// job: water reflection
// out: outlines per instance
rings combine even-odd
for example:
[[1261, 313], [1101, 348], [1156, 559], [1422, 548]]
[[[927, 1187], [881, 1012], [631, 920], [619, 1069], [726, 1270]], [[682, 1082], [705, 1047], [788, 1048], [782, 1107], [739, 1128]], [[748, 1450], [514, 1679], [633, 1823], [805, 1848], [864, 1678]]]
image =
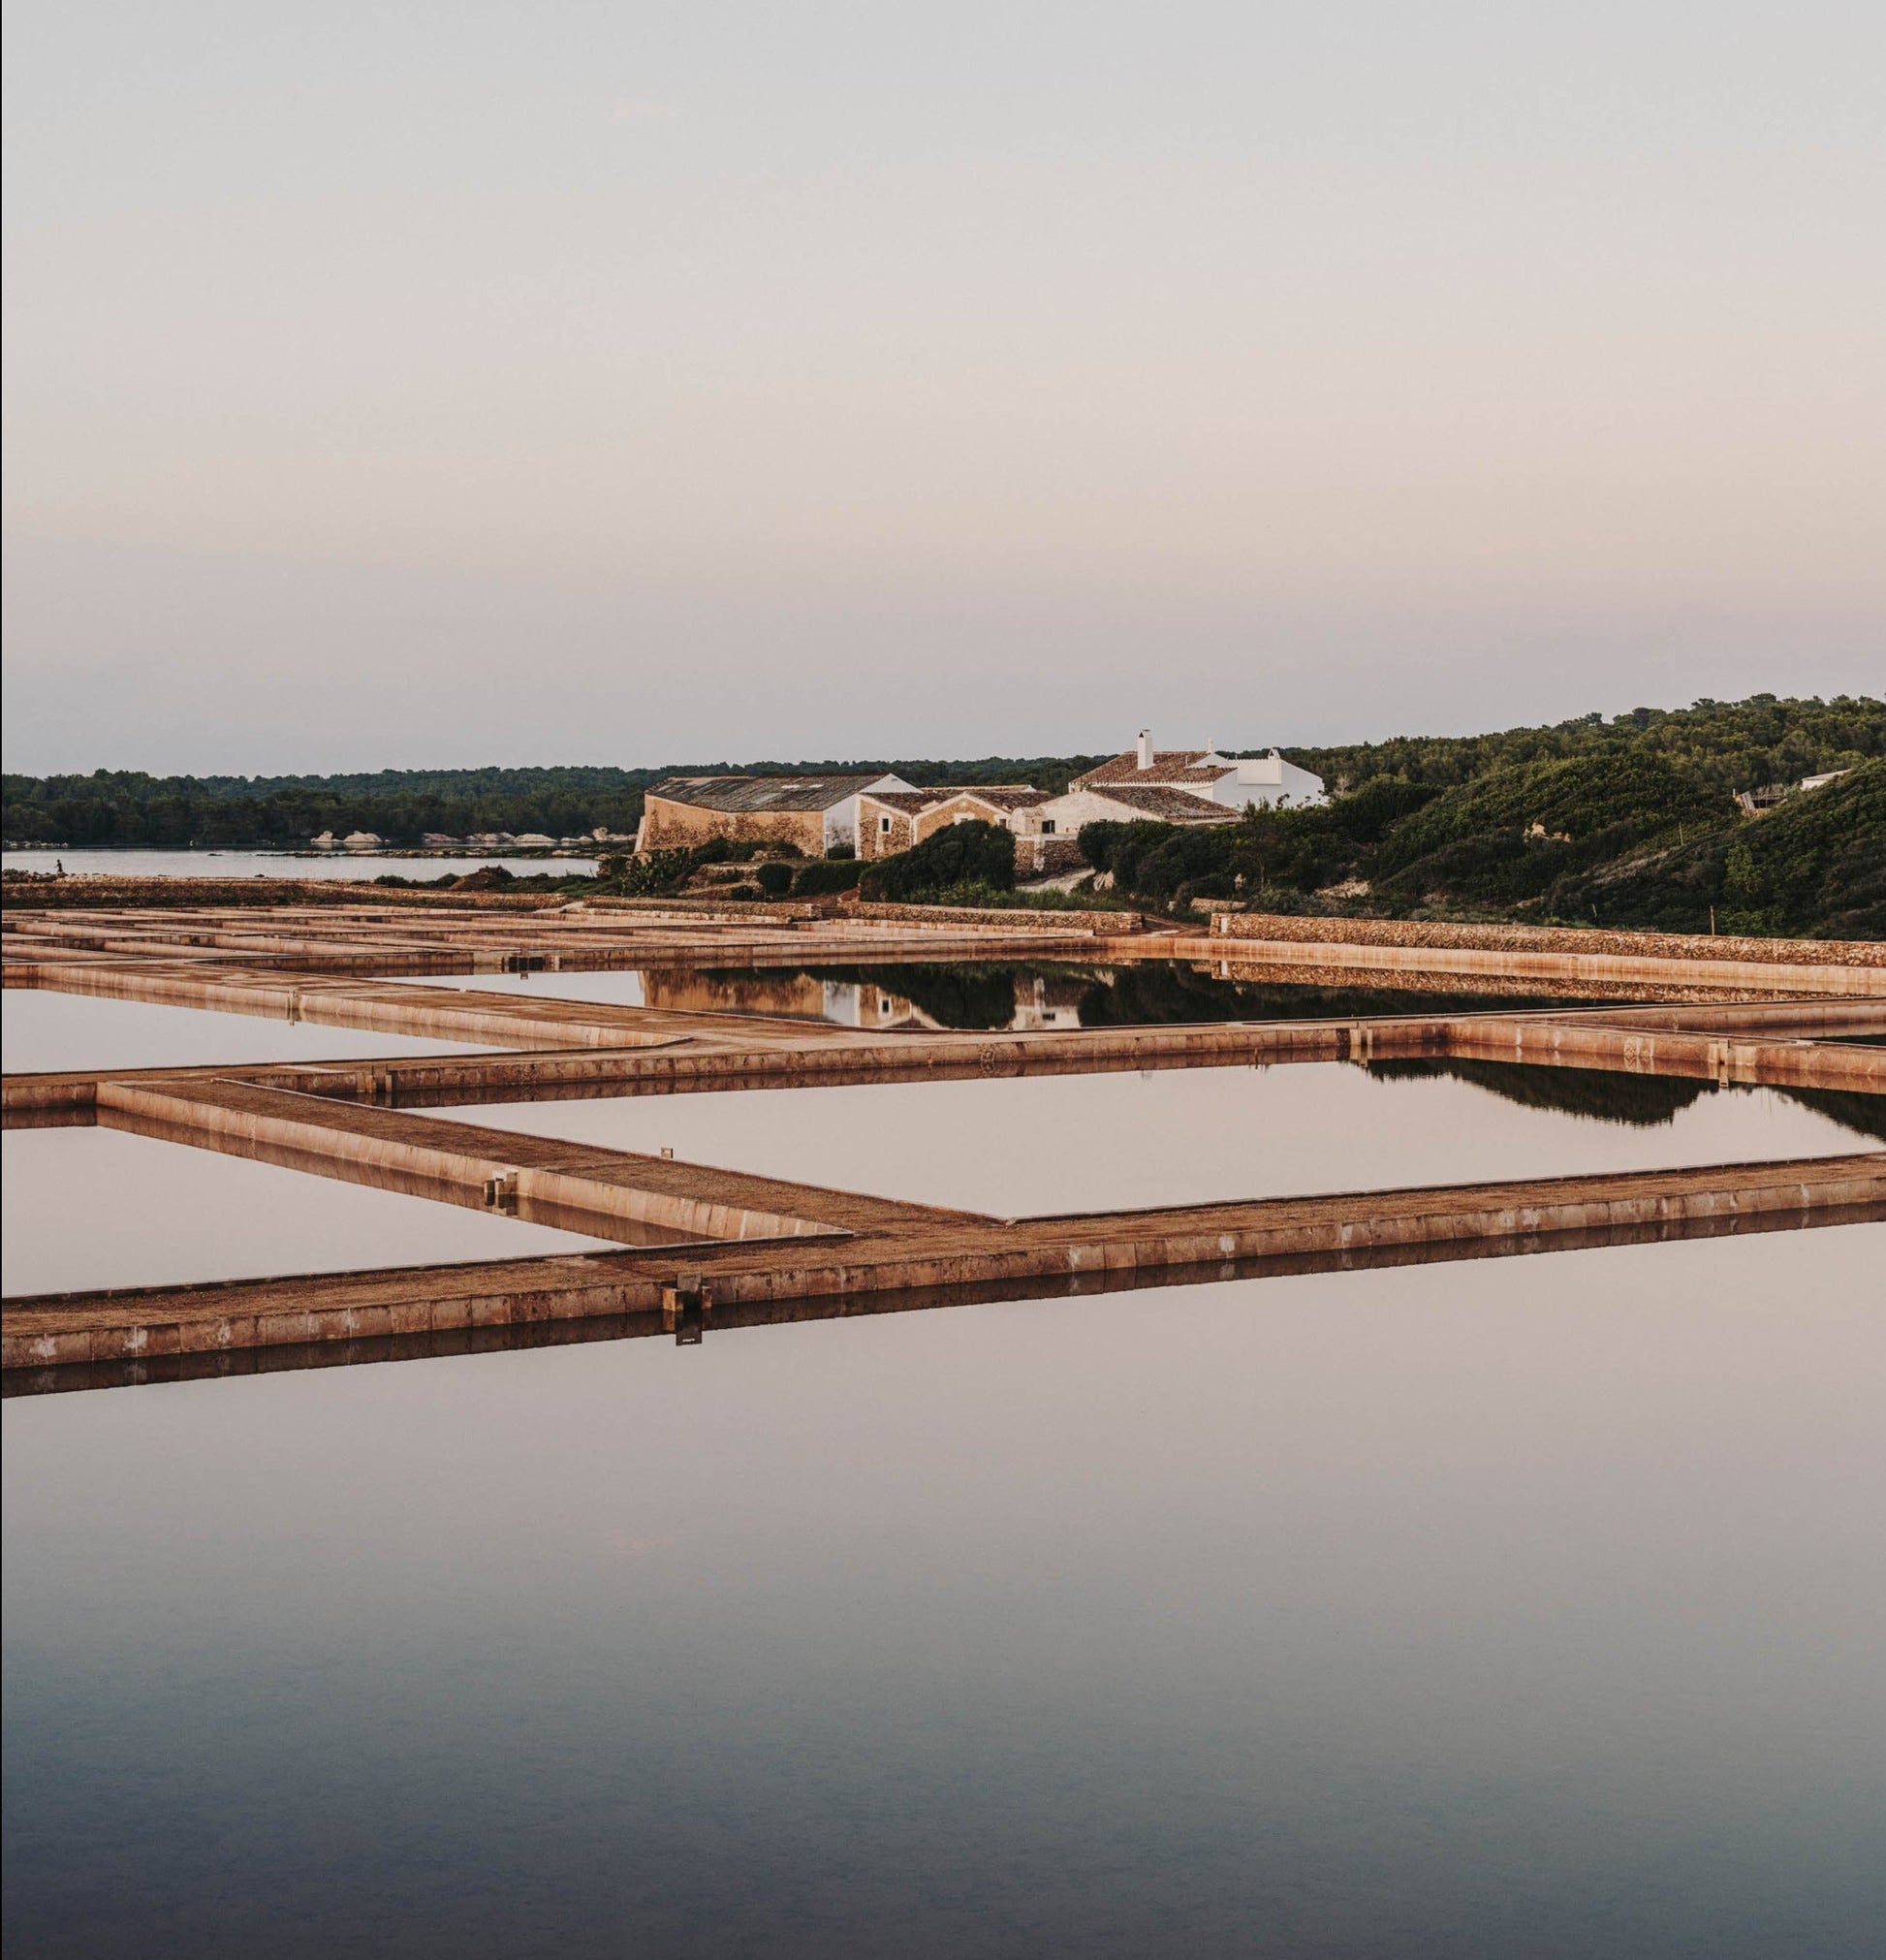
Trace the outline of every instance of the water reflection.
[[[1637, 1127], [1668, 1126], [1702, 1097], [1717, 1092], [1714, 1083], [1691, 1078], [1657, 1077], [1626, 1072], [1488, 1061], [1469, 1059], [1398, 1059], [1368, 1062], [1368, 1074], [1384, 1081], [1410, 1081], [1444, 1077], [1471, 1084], [1515, 1104]], [[1886, 1139], [1886, 1097], [1854, 1092], [1778, 1086], [1768, 1091], [1809, 1109], [1862, 1137]]]
[[[1526, 1070], [1510, 1093], [1487, 1092], [1503, 1065], [1490, 1065], [1485, 1081], [1440, 1070], [1403, 1075], [1325, 1062], [716, 1091], [708, 1093], [487, 1105], [429, 1115], [645, 1154], [672, 1147], [680, 1159], [837, 1188], [1007, 1217], [1839, 1154], [1856, 1148], [1838, 1117], [1764, 1090], [1682, 1082], [1668, 1101], [1633, 1102], [1634, 1085], [1665, 1088], [1656, 1078], [1610, 1077], [1557, 1091], [1546, 1071]], [[1621, 1085], [1609, 1121], [1589, 1121], [1615, 1083]]]
[[643, 995], [648, 1005], [682, 1010], [781, 1015], [868, 1028], [1004, 1029], [1025, 1031], [1061, 1027], [1188, 1024], [1246, 1020], [1314, 1019], [1569, 1005], [1561, 997], [1260, 983], [1221, 978], [1205, 966], [1170, 961], [1116, 965], [1010, 963], [823, 966], [792, 970], [711, 969], [645, 972]]

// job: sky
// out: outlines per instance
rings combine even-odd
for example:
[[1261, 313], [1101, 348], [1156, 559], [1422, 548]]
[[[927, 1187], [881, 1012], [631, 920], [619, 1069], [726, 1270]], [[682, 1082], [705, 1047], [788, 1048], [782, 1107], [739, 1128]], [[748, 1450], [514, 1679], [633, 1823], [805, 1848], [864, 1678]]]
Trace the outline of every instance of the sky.
[[9, 0], [5, 37], [5, 766], [220, 772], [1096, 751], [1125, 746], [1142, 725], [1172, 745], [1315, 743], [1485, 728], [1751, 693], [1886, 689], [1886, 8], [1868, 4], [583, 4]]

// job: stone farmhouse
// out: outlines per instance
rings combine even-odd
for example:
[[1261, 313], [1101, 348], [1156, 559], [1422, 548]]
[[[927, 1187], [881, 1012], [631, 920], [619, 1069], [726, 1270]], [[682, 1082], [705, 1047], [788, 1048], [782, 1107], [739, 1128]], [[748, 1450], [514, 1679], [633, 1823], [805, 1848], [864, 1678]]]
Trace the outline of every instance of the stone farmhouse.
[[790, 842], [807, 856], [819, 857], [840, 848], [859, 849], [862, 799], [867, 794], [911, 794], [914, 787], [893, 774], [747, 776], [729, 775], [668, 777], [649, 788], [636, 840], [637, 851], [694, 846], [717, 838], [738, 841]]
[[905, 851], [940, 829], [959, 822], [981, 821], [1013, 831], [1019, 838], [1035, 834], [1028, 825], [1032, 812], [1050, 800], [1047, 793], [1026, 785], [979, 785], [972, 787], [944, 786], [924, 790], [868, 792], [861, 801], [862, 826], [858, 847], [861, 858], [880, 858]]
[[714, 838], [790, 843], [811, 857], [849, 847], [859, 858], [875, 859], [897, 854], [951, 823], [980, 820], [1022, 834], [1024, 813], [1048, 801], [1046, 793], [1025, 785], [939, 786], [921, 790], [895, 775], [670, 777], [647, 791], [637, 850], [691, 846]]

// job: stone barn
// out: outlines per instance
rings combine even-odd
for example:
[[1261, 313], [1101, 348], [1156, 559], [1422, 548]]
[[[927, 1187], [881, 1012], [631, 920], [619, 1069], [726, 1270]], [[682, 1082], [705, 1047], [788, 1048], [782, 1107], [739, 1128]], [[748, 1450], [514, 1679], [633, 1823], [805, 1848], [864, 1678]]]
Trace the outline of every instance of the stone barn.
[[861, 799], [871, 794], [911, 792], [911, 786], [896, 775], [719, 775], [664, 778], [648, 790], [635, 846], [640, 851], [691, 847], [720, 837], [736, 841], [791, 843], [806, 856], [819, 857], [840, 848], [859, 849]]

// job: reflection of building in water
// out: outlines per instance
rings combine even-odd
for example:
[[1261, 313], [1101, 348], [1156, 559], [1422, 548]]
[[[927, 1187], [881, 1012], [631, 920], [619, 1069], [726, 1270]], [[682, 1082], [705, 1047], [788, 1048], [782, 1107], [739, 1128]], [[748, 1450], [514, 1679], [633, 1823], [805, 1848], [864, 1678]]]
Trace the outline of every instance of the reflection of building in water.
[[984, 1027], [1022, 1031], [1080, 1027], [1080, 1000], [1092, 983], [1092, 975], [1008, 973], [982, 968], [920, 967], [902, 975], [891, 968], [884, 981], [790, 971], [733, 973], [683, 969], [648, 970], [643, 978], [645, 1005], [676, 1012], [730, 1013], [821, 1021], [864, 1030]]
[[1089, 979], [1059, 975], [1039, 975], [1017, 978], [1017, 1010], [1009, 1026], [1016, 1030], [1032, 1030], [1081, 1027], [1080, 1000], [1092, 983]]
[[872, 983], [826, 980], [823, 984], [824, 1019], [836, 1025], [866, 1029], [905, 1027], [936, 1027], [940, 1025], [917, 1009], [909, 999]]
[[825, 991], [820, 981], [808, 974], [789, 972], [733, 975], [687, 969], [653, 969], [644, 974], [644, 1001], [648, 1007], [679, 1012], [738, 1013], [812, 1020], [826, 1019]]
[[1091, 981], [1071, 976], [1023, 974], [1001, 976], [1011, 991], [1008, 1000], [993, 1000], [982, 990], [959, 990], [945, 1001], [934, 983], [933, 970], [919, 983], [913, 975], [911, 996], [873, 982], [826, 982], [825, 1019], [840, 1025], [867, 1029], [901, 1027], [932, 1029], [971, 1027], [1025, 1031], [1080, 1027], [1080, 1001]]

